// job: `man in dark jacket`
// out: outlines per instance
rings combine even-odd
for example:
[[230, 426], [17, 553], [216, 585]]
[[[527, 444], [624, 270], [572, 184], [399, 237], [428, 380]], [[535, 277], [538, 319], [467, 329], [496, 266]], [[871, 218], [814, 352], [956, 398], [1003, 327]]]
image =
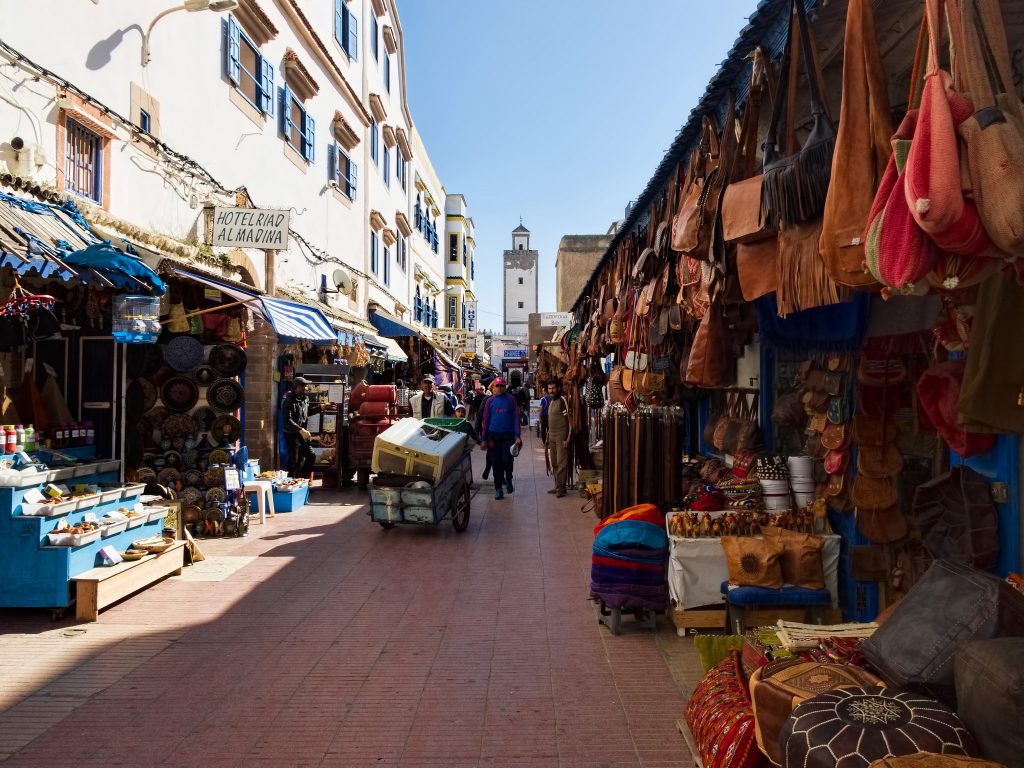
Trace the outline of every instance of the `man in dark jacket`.
[[481, 434], [482, 442], [482, 450], [486, 450], [494, 475], [496, 501], [503, 498], [505, 488], [510, 493], [515, 492], [511, 477], [511, 470], [513, 458], [510, 452], [513, 445], [522, 446], [519, 409], [515, 399], [505, 391], [505, 380], [499, 377], [492, 383], [493, 395], [484, 402]]
[[[292, 478], [308, 478], [312, 472], [315, 460], [315, 455], [310, 447], [311, 435], [307, 428], [311, 407], [305, 390], [309, 382], [299, 375], [293, 381], [293, 388], [285, 397], [282, 408], [283, 427], [289, 464], [288, 473]], [[314, 412], [319, 410], [317, 406], [312, 406]]]

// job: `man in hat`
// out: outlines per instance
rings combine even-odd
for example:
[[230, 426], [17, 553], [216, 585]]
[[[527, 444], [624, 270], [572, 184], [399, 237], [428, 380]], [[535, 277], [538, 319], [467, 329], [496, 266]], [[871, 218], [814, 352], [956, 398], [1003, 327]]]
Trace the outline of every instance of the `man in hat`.
[[298, 375], [293, 381], [293, 387], [286, 396], [282, 408], [282, 414], [288, 461], [289, 461], [288, 472], [292, 478], [310, 478], [316, 457], [311, 448], [311, 435], [307, 428], [310, 411], [318, 412], [318, 406], [310, 404], [306, 391], [309, 381]]
[[561, 383], [557, 380], [550, 380], [547, 385], [547, 395], [541, 400], [540, 433], [549, 458], [555, 485], [548, 493], [553, 493], [560, 498], [565, 496], [568, 472], [568, 450], [571, 443], [571, 430], [568, 403], [561, 390]]
[[512, 468], [513, 458], [511, 451], [513, 445], [521, 448], [520, 420], [519, 409], [515, 399], [505, 391], [505, 380], [499, 376], [492, 383], [493, 395], [485, 401], [483, 408], [482, 429], [482, 449], [487, 451], [489, 462], [494, 472], [495, 492], [494, 499], [499, 500], [503, 498], [505, 488], [511, 495], [514, 491], [512, 479]]
[[444, 394], [435, 391], [433, 376], [425, 375], [422, 379], [420, 391], [410, 397], [410, 406], [413, 418], [422, 419], [429, 417], [437, 417], [450, 416], [454, 410]]

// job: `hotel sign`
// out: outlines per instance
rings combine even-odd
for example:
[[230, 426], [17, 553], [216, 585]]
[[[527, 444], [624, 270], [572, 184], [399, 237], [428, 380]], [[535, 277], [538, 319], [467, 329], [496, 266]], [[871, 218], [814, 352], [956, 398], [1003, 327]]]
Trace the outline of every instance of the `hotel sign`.
[[271, 250], [287, 250], [290, 212], [285, 210], [225, 207], [216, 207], [214, 212], [212, 245], [216, 247], [235, 248], [233, 247]]

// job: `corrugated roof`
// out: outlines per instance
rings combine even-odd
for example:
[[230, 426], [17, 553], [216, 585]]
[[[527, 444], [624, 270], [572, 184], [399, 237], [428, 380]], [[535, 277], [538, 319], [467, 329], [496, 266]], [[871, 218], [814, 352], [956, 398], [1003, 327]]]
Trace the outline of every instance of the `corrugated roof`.
[[[702, 117], [709, 113], [714, 114], [720, 124], [727, 108], [727, 97], [730, 90], [735, 92], [738, 106], [746, 101], [750, 63], [748, 56], [760, 45], [769, 59], [777, 59], [782, 53], [788, 38], [790, 0], [760, 0], [748, 23], [740, 32], [725, 60], [710, 81], [703, 95], [682, 127], [624, 222], [616, 234], [573, 305], [574, 312], [589, 292], [593, 281], [614, 253], [621, 241], [638, 227], [642, 230], [649, 218], [649, 208], [654, 198], [664, 190], [671, 175], [699, 141]], [[822, 0], [804, 0], [809, 13], [818, 6]]]

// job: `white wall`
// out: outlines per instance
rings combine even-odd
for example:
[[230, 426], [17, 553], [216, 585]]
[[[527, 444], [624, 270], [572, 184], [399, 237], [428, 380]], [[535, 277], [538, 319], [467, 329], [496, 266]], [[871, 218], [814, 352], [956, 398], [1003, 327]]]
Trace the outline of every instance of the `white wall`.
[[[391, 186], [383, 185], [380, 167], [372, 165], [366, 116], [371, 92], [382, 95], [389, 125], [413, 133], [404, 98], [404, 63], [400, 29], [392, 2], [380, 24], [392, 25], [399, 42], [399, 52], [391, 56], [391, 92], [383, 88], [383, 66], [372, 57], [369, 42], [371, 0], [349, 0], [348, 7], [359, 15], [359, 60], [350, 61], [335, 40], [333, 2], [302, 0], [302, 10], [329, 51], [330, 63], [323, 62], [299, 25], [270, 0], [260, 4], [279, 33], [260, 49], [274, 68], [275, 91], [284, 83], [283, 59], [286, 49], [293, 49], [320, 89], [305, 105], [316, 122], [315, 160], [309, 165], [289, 159], [279, 127], [280, 101], [275, 93], [274, 117], [256, 119], [231, 101], [233, 87], [225, 77], [223, 22], [227, 14], [175, 12], [156, 23], [150, 39], [152, 61], [144, 69], [140, 63], [141, 32], [159, 12], [174, 4], [167, 0], [101, 1], [37, 0], [9, 4], [5, 9], [3, 40], [26, 56], [73, 83], [124, 117], [130, 117], [130, 84], [134, 81], [159, 102], [161, 139], [173, 149], [194, 160], [230, 191], [243, 186], [258, 207], [291, 209], [293, 229], [339, 262], [369, 274], [369, 210], [378, 209], [396, 232], [395, 212], [402, 209], [412, 220], [413, 162], [405, 192], [395, 177], [395, 147], [392, 152]], [[203, 202], [233, 203], [233, 199], [182, 171], [174, 172], [131, 142], [128, 130], [119, 129], [111, 150], [110, 213], [147, 230], [184, 241], [194, 237]], [[48, 162], [37, 177], [52, 183], [64, 148], [57, 146], [57, 112], [54, 87], [9, 67], [0, 70], [0, 159], [11, 159], [1, 145], [17, 134], [40, 145]], [[327, 186], [330, 130], [336, 109], [362, 139], [350, 154], [358, 164], [359, 188], [354, 203]], [[278, 255], [277, 284], [293, 281], [311, 289], [318, 285], [320, 273], [329, 275], [340, 263], [312, 264], [293, 239], [291, 249]], [[410, 242], [408, 272], [399, 271], [393, 245], [391, 287], [371, 288], [368, 296], [390, 306], [396, 300], [411, 307], [413, 248]], [[331, 301], [363, 314], [367, 305], [367, 281], [356, 276], [360, 289], [356, 303], [334, 296]], [[354, 91], [357, 103], [350, 103], [337, 81], [336, 66]], [[262, 271], [261, 252], [252, 252], [253, 260]], [[388, 55], [381, 38], [379, 56]]]

